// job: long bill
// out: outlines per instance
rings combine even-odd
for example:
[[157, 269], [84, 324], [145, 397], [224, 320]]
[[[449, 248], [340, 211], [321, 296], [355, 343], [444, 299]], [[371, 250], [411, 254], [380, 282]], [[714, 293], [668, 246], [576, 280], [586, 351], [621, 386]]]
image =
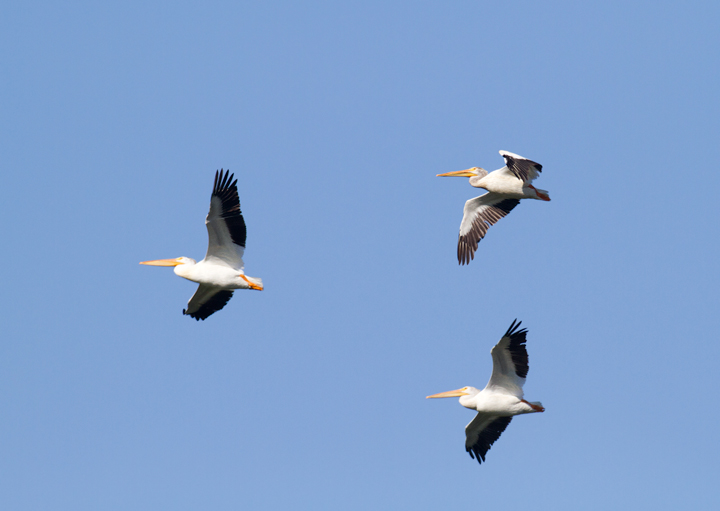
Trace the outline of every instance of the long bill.
[[152, 260], [138, 263], [144, 265], [161, 266], [176, 266], [182, 264], [178, 259], [161, 259], [159, 260]]
[[471, 169], [467, 169], [465, 170], [455, 171], [441, 174], [437, 174], [436, 177], [472, 177], [478, 175]]
[[466, 392], [467, 387], [463, 387], [465, 388], [444, 392], [428, 396], [425, 398], [439, 398], [458, 397], [468, 395], [468, 392]]

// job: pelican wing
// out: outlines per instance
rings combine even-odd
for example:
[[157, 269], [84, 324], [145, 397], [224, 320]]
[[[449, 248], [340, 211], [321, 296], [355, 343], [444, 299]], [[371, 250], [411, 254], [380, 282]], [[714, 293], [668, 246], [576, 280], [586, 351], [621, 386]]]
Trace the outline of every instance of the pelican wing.
[[464, 208], [464, 213], [460, 228], [457, 254], [460, 265], [468, 264], [474, 258], [474, 254], [477, 249], [479, 241], [486, 235], [488, 228], [507, 215], [513, 208], [519, 204], [519, 199], [508, 199], [499, 194], [490, 192], [467, 201]]
[[208, 232], [208, 249], [204, 260], [211, 260], [218, 264], [224, 264], [238, 270], [242, 270], [244, 266], [242, 258], [244, 252], [246, 240], [246, 225], [240, 209], [240, 205], [237, 187], [237, 180], [233, 180], [234, 175], [226, 171], [224, 175], [222, 169], [215, 175], [215, 182], [211, 200], [210, 209], [205, 221]]
[[227, 303], [233, 295], [233, 290], [225, 290], [217, 287], [201, 284], [189, 301], [187, 309], [183, 309], [183, 314], [188, 315], [197, 320], [204, 320], [215, 312], [222, 309]]
[[476, 416], [465, 428], [466, 434], [466, 450], [472, 458], [476, 459], [480, 464], [485, 461], [485, 456], [492, 445], [500, 436], [512, 420], [512, 416], [498, 416], [480, 412]]
[[538, 177], [538, 173], [542, 172], [542, 165], [522, 157], [516, 154], [501, 150], [499, 152], [505, 160], [507, 169], [516, 177], [524, 182], [528, 183], [531, 182]]
[[519, 329], [521, 322], [514, 320], [510, 327], [498, 343], [492, 348], [491, 353], [493, 361], [493, 369], [491, 377], [485, 389], [501, 393], [514, 395], [519, 398], [523, 398], [523, 388], [528, 371], [528, 356], [525, 344], [527, 329]]

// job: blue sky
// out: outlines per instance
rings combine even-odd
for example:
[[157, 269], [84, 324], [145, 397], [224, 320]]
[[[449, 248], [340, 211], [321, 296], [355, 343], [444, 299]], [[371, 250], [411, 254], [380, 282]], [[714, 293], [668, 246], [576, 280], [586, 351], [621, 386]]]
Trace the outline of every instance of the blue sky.
[[[0, 505], [12, 510], [279, 509], [442, 509], [515, 507], [541, 509], [717, 509], [718, 407], [714, 405], [718, 376], [718, 176], [714, 154], [720, 136], [718, 5], [711, 2], [452, 2], [182, 2], [10, 2], [0, 6], [0, 144], [4, 173], [0, 196], [4, 249], [3, 337], [0, 354]], [[195, 286], [164, 269], [139, 266], [138, 261], [184, 256], [202, 259], [206, 248], [205, 224], [214, 172], [221, 167], [235, 172], [248, 230], [246, 272], [264, 279], [265, 292], [238, 292], [225, 309], [200, 323], [181, 314]], [[464, 427], [474, 416], [454, 400], [426, 401], [425, 395], [469, 385], [484, 387], [491, 370], [490, 349], [516, 317], [529, 329], [527, 399], [543, 401], [546, 413], [515, 418], [480, 467], [464, 452]], [[549, 191], [553, 202], [526, 201], [489, 231], [470, 266], [458, 267], [455, 254], [463, 201], [480, 194], [463, 179], [438, 179], [435, 174], [475, 166], [500, 168], [499, 149], [521, 154], [545, 166], [536, 186]]]

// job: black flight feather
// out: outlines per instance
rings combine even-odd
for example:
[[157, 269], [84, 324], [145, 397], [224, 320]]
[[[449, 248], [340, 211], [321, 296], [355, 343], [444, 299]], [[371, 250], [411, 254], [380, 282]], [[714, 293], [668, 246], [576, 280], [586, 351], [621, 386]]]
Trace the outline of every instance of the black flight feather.
[[537, 172], [542, 172], [542, 165], [527, 159], [521, 158], [515, 158], [509, 155], [503, 154], [508, 169], [519, 179], [525, 182], [529, 181], [529, 172], [534, 167]]
[[463, 235], [459, 236], [457, 253], [460, 266], [468, 263], [474, 259], [474, 254], [477, 250], [479, 241], [483, 239], [487, 232], [488, 228], [504, 217], [515, 207], [519, 204], [520, 199], [506, 199], [494, 204], [483, 208], [477, 215], [472, 224], [470, 231]]
[[476, 442], [470, 446], [466, 446], [466, 450], [472, 458], [477, 460], [480, 464], [485, 461], [485, 456], [492, 445], [501, 435], [512, 420], [511, 416], [505, 417], [498, 417], [479, 433], [479, 436]]
[[221, 310], [226, 305], [233, 295], [233, 291], [227, 290], [221, 290], [215, 294], [196, 311], [191, 313], [186, 312], [186, 309], [183, 309], [183, 314], [188, 315], [197, 320], [204, 320], [215, 312]]
[[504, 336], [510, 337], [509, 349], [517, 376], [521, 378], [526, 378], [529, 368], [529, 360], [526, 348], [526, 337], [527, 329], [522, 329], [518, 330], [522, 322], [515, 319], [507, 331]]
[[215, 182], [212, 197], [219, 197], [222, 207], [221, 217], [225, 222], [231, 235], [232, 240], [235, 244], [245, 248], [247, 231], [245, 222], [241, 212], [237, 186], [237, 179], [233, 181], [234, 175], [227, 170], [223, 177], [223, 168], [219, 171], [216, 171]]

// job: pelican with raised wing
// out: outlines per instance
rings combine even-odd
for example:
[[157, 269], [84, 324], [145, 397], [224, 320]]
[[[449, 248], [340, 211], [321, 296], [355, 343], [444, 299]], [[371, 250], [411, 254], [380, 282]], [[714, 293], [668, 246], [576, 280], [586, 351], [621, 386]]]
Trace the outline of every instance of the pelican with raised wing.
[[492, 349], [493, 368], [491, 377], [485, 388], [481, 391], [473, 387], [464, 387], [460, 389], [427, 396], [429, 398], [459, 397], [460, 405], [478, 412], [476, 416], [466, 427], [466, 451], [481, 464], [484, 460], [487, 452], [504, 431], [515, 415], [546, 411], [540, 402], [529, 402], [525, 400], [522, 388], [528, 372], [528, 356], [525, 344], [527, 329], [519, 329], [521, 323], [515, 320], [501, 339]]
[[488, 193], [467, 201], [464, 208], [464, 213], [460, 228], [457, 253], [459, 264], [468, 264], [473, 258], [479, 242], [486, 235], [488, 228], [507, 215], [512, 209], [516, 207], [521, 199], [533, 199], [550, 201], [549, 192], [535, 188], [531, 183], [542, 170], [542, 165], [515, 154], [502, 150], [498, 152], [505, 158], [506, 167], [490, 172], [478, 167], [436, 175], [440, 177], [469, 177], [469, 184], [474, 187], [486, 189]]
[[246, 225], [241, 212], [237, 187], [237, 180], [233, 180], [234, 175], [221, 169], [215, 176], [215, 181], [211, 199], [210, 209], [205, 221], [209, 236], [208, 248], [205, 258], [199, 262], [187, 257], [146, 261], [139, 264], [158, 266], [172, 266], [176, 274], [191, 281], [199, 283], [199, 287], [188, 303], [187, 309], [183, 309], [183, 313], [197, 320], [204, 320], [212, 314], [225, 306], [232, 296], [235, 289], [246, 289], [263, 290], [262, 279], [245, 276], [243, 257], [246, 241]]

